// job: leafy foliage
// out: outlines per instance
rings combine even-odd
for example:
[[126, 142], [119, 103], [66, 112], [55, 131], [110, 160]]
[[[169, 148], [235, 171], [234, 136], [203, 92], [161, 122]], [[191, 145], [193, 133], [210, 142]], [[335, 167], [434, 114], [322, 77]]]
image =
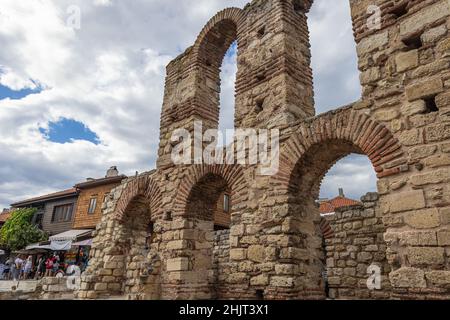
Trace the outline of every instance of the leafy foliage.
[[25, 209], [19, 209], [12, 212], [11, 216], [0, 230], [0, 244], [11, 250], [19, 250], [24, 248], [30, 244], [46, 240], [46, 234], [36, 226], [31, 223], [33, 217], [37, 210], [33, 208], [27, 208]]

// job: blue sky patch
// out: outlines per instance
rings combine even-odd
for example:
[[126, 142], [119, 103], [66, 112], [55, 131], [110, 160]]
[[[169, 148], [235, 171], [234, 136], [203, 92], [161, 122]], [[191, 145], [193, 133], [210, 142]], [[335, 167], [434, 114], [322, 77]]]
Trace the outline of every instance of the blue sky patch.
[[231, 58], [237, 54], [237, 41], [234, 41], [231, 45], [227, 51], [225, 56], [228, 58]]
[[19, 100], [29, 95], [33, 94], [37, 94], [41, 92], [42, 88], [38, 87], [34, 89], [32, 89], [28, 88], [16, 91], [2, 85], [0, 85], [0, 100], [6, 99], [8, 98], [12, 100]]
[[40, 128], [39, 129], [42, 134], [46, 136], [48, 140], [53, 142], [62, 144], [71, 142], [74, 140], [83, 140], [88, 141], [96, 145], [100, 144], [99, 136], [82, 123], [71, 119], [63, 118], [57, 122], [50, 122], [48, 132], [46, 129]]

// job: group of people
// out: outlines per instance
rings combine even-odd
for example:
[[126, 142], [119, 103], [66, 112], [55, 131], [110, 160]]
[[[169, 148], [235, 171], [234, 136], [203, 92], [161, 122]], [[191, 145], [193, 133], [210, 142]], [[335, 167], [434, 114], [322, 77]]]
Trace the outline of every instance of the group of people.
[[11, 257], [6, 261], [3, 268], [2, 277], [8, 280], [24, 280], [28, 279], [32, 271], [33, 263], [33, 257], [31, 256], [25, 257], [19, 254], [15, 259]]
[[47, 256], [43, 255], [39, 256], [35, 262], [33, 260], [33, 256], [28, 256], [27, 258], [22, 255], [17, 256], [15, 259], [11, 257], [2, 265], [0, 275], [2, 280], [12, 280], [16, 281], [33, 279], [37, 280], [43, 277], [51, 277], [56, 275], [60, 268], [60, 258], [56, 253], [51, 256]]

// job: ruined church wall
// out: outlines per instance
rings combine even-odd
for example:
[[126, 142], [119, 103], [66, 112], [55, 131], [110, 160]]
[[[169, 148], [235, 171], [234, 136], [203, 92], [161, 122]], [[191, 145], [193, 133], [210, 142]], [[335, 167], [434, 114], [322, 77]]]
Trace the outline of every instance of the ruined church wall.
[[[341, 208], [336, 211], [335, 215], [327, 217], [332, 232], [325, 242], [326, 261], [329, 289], [329, 298], [334, 299], [389, 299], [391, 290], [389, 278], [390, 266], [386, 257], [387, 244], [384, 240], [385, 228], [379, 208], [379, 196], [375, 193], [369, 193], [361, 199], [362, 205]], [[367, 281], [372, 274], [368, 273], [369, 267], [374, 265], [380, 268], [380, 281], [381, 287], [373, 290], [367, 287]]]

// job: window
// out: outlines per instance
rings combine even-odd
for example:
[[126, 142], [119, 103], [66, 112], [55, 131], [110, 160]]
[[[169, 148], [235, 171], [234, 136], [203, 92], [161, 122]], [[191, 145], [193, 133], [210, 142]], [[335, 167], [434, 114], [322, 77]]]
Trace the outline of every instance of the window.
[[68, 222], [72, 220], [73, 204], [65, 204], [67, 205], [56, 206], [54, 207], [53, 212], [52, 221], [53, 223], [64, 222]]
[[224, 201], [223, 210], [225, 213], [229, 213], [230, 211], [230, 196], [227, 194], [225, 194], [224, 197]]
[[88, 214], [94, 214], [96, 207], [97, 202], [97, 198], [91, 198], [90, 201], [88, 210]]

